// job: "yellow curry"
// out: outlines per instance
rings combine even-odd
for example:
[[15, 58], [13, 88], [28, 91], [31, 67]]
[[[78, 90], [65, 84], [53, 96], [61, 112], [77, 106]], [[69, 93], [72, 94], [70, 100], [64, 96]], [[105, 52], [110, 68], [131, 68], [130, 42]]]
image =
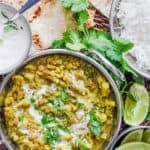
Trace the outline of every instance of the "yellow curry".
[[105, 142], [110, 140], [111, 132], [113, 128], [116, 105], [114, 93], [109, 83], [103, 75], [95, 68], [90, 64], [76, 57], [64, 55], [55, 55], [51, 56], [46, 56], [36, 59], [35, 59], [23, 67], [24, 68], [14, 75], [11, 80], [11, 87], [9, 88], [5, 98], [5, 117], [9, 133], [12, 139], [18, 146], [20, 150], [94, 150], [103, 149]]

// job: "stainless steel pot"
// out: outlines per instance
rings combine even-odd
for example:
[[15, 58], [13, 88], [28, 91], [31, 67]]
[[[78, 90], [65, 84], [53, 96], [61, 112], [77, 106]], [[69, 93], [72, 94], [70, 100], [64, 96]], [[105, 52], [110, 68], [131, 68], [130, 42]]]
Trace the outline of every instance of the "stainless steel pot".
[[[5, 77], [0, 88], [0, 92], [2, 96], [6, 94], [4, 93], [7, 92], [7, 88], [11, 85], [9, 83], [10, 79], [14, 73], [18, 72], [22, 67], [34, 59], [44, 56], [51, 56], [55, 54], [65, 55], [72, 56], [79, 58], [91, 64], [103, 74], [110, 83], [115, 95], [116, 99], [117, 106], [115, 114], [116, 120], [114, 123], [113, 131], [112, 131], [110, 140], [106, 144], [104, 149], [102, 150], [108, 150], [108, 149], [116, 137], [119, 131], [121, 123], [121, 115], [122, 117], [121, 108], [121, 98], [117, 87], [114, 81], [107, 71], [101, 65], [91, 58], [86, 55], [79, 53], [68, 51], [62, 49], [56, 50], [48, 50], [41, 52], [35, 54], [31, 56], [22, 64], [14, 71]], [[7, 128], [5, 124], [5, 118], [3, 112], [3, 104], [0, 108], [1, 113], [2, 115], [0, 119], [0, 135], [2, 139], [2, 143], [4, 143], [7, 147], [10, 150], [16, 150], [16, 146], [11, 140], [7, 132]], [[91, 53], [96, 55], [93, 50]]]
[[117, 147], [115, 146], [119, 146], [119, 142], [122, 142], [120, 140], [123, 138], [129, 133], [135, 130], [142, 129], [150, 129], [150, 126], [139, 126], [135, 127], [131, 127], [122, 132], [114, 141], [110, 149], [111, 150], [115, 150], [113, 149]]

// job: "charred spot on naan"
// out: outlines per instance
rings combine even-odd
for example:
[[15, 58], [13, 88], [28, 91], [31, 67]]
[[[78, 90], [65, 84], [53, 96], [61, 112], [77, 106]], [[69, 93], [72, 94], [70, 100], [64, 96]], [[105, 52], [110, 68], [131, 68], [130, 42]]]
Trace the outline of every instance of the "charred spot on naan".
[[32, 17], [31, 16], [31, 20], [30, 18], [28, 22], [31, 23], [35, 20], [33, 19], [35, 19], [41, 15], [41, 11], [42, 11], [40, 6], [38, 6], [35, 11]]
[[32, 35], [33, 43], [39, 48], [37, 49], [42, 49], [43, 47], [42, 43], [38, 34], [34, 34]]

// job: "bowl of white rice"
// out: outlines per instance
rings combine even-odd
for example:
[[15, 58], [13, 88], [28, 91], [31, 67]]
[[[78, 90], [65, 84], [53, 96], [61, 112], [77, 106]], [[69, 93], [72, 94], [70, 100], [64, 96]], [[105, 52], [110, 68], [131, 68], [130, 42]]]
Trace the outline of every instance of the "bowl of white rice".
[[134, 47], [129, 51], [125, 53], [124, 54], [124, 58], [127, 62], [130, 67], [131, 67], [141, 75], [146, 78], [150, 79], [150, 35], [149, 37], [150, 29], [150, 0], [113, 0], [110, 16], [110, 21], [111, 33], [113, 37], [119, 36], [130, 40], [134, 43]]

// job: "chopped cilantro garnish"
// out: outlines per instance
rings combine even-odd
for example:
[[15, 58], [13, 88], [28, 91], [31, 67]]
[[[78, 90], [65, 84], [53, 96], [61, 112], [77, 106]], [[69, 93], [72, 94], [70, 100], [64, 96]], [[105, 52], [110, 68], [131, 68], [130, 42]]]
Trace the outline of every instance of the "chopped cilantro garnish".
[[94, 111], [90, 111], [89, 113], [90, 117], [89, 126], [92, 134], [96, 136], [99, 136], [101, 132], [101, 124], [100, 120], [98, 120], [95, 116]]
[[77, 108], [80, 109], [84, 107], [84, 104], [82, 103], [77, 103]]
[[59, 141], [60, 136], [57, 125], [56, 127], [54, 127], [46, 128], [43, 134], [44, 135], [45, 143], [47, 144], [51, 144], [49, 145], [53, 144], [52, 145], [56, 143], [58, 141]]
[[61, 126], [63, 125], [58, 125], [57, 127], [65, 132], [70, 134], [71, 132], [69, 128], [67, 127]]
[[17, 24], [16, 24], [12, 22], [8, 22], [4, 24], [4, 30], [3, 28], [4, 32], [9, 32], [14, 30], [18, 30], [18, 28]]
[[63, 110], [64, 104], [61, 100], [62, 99], [56, 98], [49, 101], [49, 103], [51, 103], [55, 109], [56, 108], [58, 110]]
[[42, 117], [41, 121], [43, 125], [49, 124], [50, 123], [54, 121], [55, 119], [54, 115], [52, 114], [47, 114], [49, 115], [44, 114]]
[[19, 121], [22, 122], [24, 121], [24, 115], [20, 115], [18, 118]]
[[36, 98], [34, 94], [33, 94], [30, 99], [30, 100], [33, 104], [36, 100]]
[[67, 90], [63, 88], [61, 92], [60, 98], [63, 102], [67, 102], [69, 99], [69, 97], [66, 91]]

